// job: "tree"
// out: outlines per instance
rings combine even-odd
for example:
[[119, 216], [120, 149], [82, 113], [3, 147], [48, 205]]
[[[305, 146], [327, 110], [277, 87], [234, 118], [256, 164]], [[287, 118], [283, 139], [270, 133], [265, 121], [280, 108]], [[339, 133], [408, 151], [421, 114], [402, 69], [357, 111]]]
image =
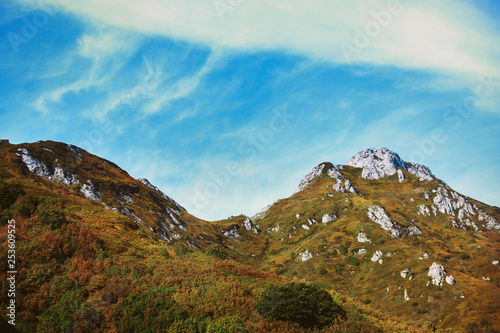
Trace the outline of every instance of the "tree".
[[257, 310], [265, 317], [283, 321], [287, 321], [296, 323], [305, 328], [310, 328], [314, 327], [323, 328], [329, 325], [335, 317], [344, 315], [342, 308], [335, 303], [332, 297], [328, 292], [317, 285], [313, 284], [299, 283], [291, 283], [289, 284], [273, 286], [265, 291], [256, 305]]

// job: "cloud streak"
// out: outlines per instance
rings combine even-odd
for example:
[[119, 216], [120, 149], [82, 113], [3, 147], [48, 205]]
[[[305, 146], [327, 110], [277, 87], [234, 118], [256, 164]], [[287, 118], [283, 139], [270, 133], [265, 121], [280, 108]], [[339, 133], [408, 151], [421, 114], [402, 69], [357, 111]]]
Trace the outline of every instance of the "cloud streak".
[[[380, 15], [387, 12], [392, 4], [398, 8], [398, 13], [392, 12], [387, 24], [381, 24], [381, 31], [355, 58], [355, 62], [411, 68], [475, 74], [498, 73], [498, 61], [500, 52], [496, 36], [490, 32], [495, 23], [493, 19], [463, 2], [444, 0], [436, 2], [427, 1], [417, 2], [404, 1], [356, 0], [347, 2], [338, 0], [290, 1], [270, 1], [262, 0], [244, 1], [220, 18], [213, 2], [204, 0], [179, 1], [175, 0], [147, 0], [139, 2], [128, 0], [90, 0], [64, 2], [61, 9], [74, 14], [86, 17], [96, 22], [149, 35], [160, 35], [206, 45], [241, 50], [282, 50], [335, 63], [350, 63], [341, 47], [342, 43], [353, 44], [358, 33], [369, 31], [370, 23], [381, 21]], [[35, 7], [38, 0], [19, 0]]]

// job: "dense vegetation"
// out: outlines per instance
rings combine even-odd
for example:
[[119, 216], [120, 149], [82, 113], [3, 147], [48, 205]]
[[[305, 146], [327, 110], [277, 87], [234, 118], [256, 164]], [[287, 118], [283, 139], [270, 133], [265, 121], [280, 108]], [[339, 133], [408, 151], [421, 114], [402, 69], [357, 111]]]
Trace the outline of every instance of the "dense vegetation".
[[270, 287], [264, 292], [256, 306], [259, 312], [267, 318], [271, 318], [282, 321], [287, 321], [297, 323], [302, 327], [309, 328], [315, 327], [319, 328], [323, 328], [329, 325], [339, 316], [344, 314], [343, 310], [334, 301], [331, 295], [317, 285], [313, 284], [299, 283], [289, 283], [291, 284], [279, 285]]

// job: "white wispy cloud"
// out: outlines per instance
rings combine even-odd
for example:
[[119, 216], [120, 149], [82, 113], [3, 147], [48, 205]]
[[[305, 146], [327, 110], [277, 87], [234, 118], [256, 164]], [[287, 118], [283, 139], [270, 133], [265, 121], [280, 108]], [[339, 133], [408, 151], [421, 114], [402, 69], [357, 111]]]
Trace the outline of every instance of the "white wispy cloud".
[[33, 105], [35, 109], [43, 113], [47, 113], [52, 104], [61, 102], [65, 95], [69, 93], [76, 93], [94, 87], [98, 87], [103, 85], [107, 81], [114, 78], [116, 74], [125, 63], [130, 56], [137, 48], [138, 40], [135, 36], [117, 29], [103, 29], [83, 34], [77, 42], [77, 48], [68, 50], [66, 59], [63, 67], [58, 67], [60, 64], [53, 63], [54, 68], [49, 69], [50, 74], [45, 75], [45, 79], [54, 76], [61, 76], [67, 74], [72, 64], [79, 58], [87, 58], [91, 60], [91, 65], [84, 75], [77, 74], [73, 82], [54, 87], [48, 88], [40, 93]]
[[[225, 11], [217, 10], [215, 4], [221, 2], [201, 0], [182, 1], [176, 0], [147, 0], [139, 2], [130, 0], [89, 0], [64, 2], [60, 7], [65, 11], [88, 18], [96, 22], [154, 35], [162, 35], [195, 43], [244, 50], [281, 50], [338, 63], [349, 63], [353, 61], [363, 63], [476, 74], [498, 73], [498, 62], [500, 51], [497, 41], [498, 37], [492, 28], [496, 23], [492, 18], [474, 8], [473, 4], [448, 0], [412, 2], [401, 0], [398, 6], [392, 6], [387, 2], [379, 0], [362, 0], [346, 1], [334, 0], [298, 1], [270, 1], [264, 0], [242, 1], [237, 5], [229, 5], [230, 10]], [[371, 35], [366, 42], [355, 44], [360, 30]], [[357, 48], [356, 55], [346, 57], [345, 46], [348, 44]], [[39, 0], [18, 0], [35, 7]], [[390, 14], [377, 20], [373, 13]], [[99, 43], [92, 43], [99, 50]]]
[[167, 85], [164, 91], [157, 94], [144, 108], [144, 112], [147, 114], [151, 114], [158, 113], [172, 101], [181, 98], [189, 96], [198, 86], [200, 82], [212, 69], [215, 66], [216, 62], [220, 60], [222, 56], [222, 51], [215, 49], [211, 53], [202, 67], [197, 72], [192, 75], [182, 78], [174, 83]]

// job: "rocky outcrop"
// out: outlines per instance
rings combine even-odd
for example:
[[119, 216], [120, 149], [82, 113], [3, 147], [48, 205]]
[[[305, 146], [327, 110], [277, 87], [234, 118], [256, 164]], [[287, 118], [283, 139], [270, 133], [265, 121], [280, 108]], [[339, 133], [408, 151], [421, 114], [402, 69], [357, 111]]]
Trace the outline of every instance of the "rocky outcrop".
[[241, 225], [247, 230], [253, 232], [251, 233], [257, 234], [259, 232], [258, 230], [253, 223], [251, 219], [247, 217], [242, 223]]
[[306, 249], [305, 251], [299, 254], [300, 259], [304, 262], [305, 261], [309, 260], [313, 258], [313, 254], [308, 251], [310, 250]]
[[363, 243], [371, 243], [370, 239], [368, 239], [367, 235], [362, 231], [360, 231], [357, 236], [357, 238], [358, 242]]
[[373, 204], [368, 207], [367, 217], [376, 223], [381, 226], [381, 228], [385, 230], [390, 232], [391, 236], [394, 238], [398, 238], [402, 236], [402, 232], [395, 227], [397, 226], [393, 223], [391, 218], [386, 212], [383, 208]]
[[443, 266], [439, 264], [434, 262], [429, 269], [428, 276], [432, 278], [431, 284], [438, 286], [442, 286], [443, 281], [444, 279], [444, 275], [446, 274]]
[[[434, 176], [428, 168], [422, 165], [414, 163], [409, 163], [404, 161], [395, 153], [386, 148], [381, 148], [379, 149], [367, 149], [360, 152], [351, 158], [346, 164], [346, 165], [359, 168], [363, 168], [361, 177], [367, 179], [377, 179], [394, 175], [398, 169], [407, 171], [416, 176], [421, 180], [426, 180], [430, 181], [434, 179]], [[398, 178], [401, 183], [404, 179], [404, 175], [398, 173]]]

